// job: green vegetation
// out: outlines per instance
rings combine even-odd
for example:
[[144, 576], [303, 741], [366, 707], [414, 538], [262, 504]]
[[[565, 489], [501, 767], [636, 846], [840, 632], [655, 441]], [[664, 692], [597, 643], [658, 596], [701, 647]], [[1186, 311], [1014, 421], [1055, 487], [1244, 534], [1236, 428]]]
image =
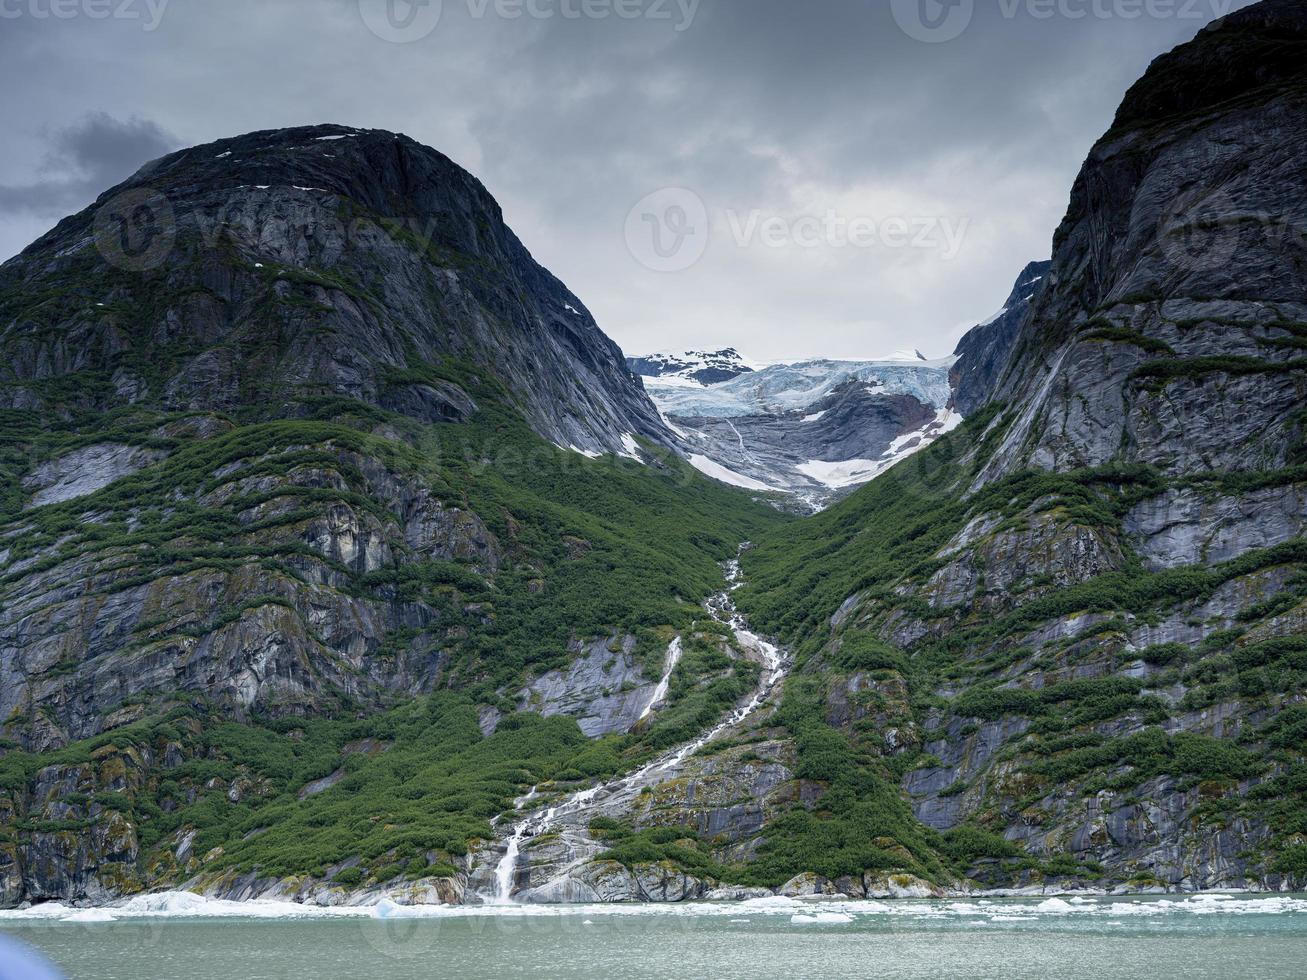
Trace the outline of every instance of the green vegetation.
[[1136, 346], [1150, 353], [1171, 355], [1175, 353], [1168, 344], [1155, 338], [1149, 337], [1129, 328], [1117, 326], [1107, 323], [1106, 325], [1090, 330], [1082, 335], [1084, 340], [1129, 344]]
[[[720, 565], [741, 543], [788, 519], [772, 508], [701, 476], [674, 456], [648, 445], [649, 465], [610, 457], [593, 460], [549, 445], [530, 431], [502, 385], [465, 364], [412, 362], [389, 383], [458, 384], [474, 396], [479, 413], [467, 423], [425, 424], [348, 399], [293, 393], [294, 404], [250, 399], [229, 414], [203, 416], [207, 438], [187, 434], [194, 416], [140, 404], [104, 413], [91, 404], [57, 415], [10, 411], [0, 429], [0, 524], [9, 530], [0, 588], [40, 572], [97, 567], [86, 601], [165, 581], [172, 597], [196, 592], [195, 603], [159, 603], [134, 623], [117, 656], [211, 634], [271, 607], [314, 636], [303, 589], [310, 576], [350, 599], [424, 607], [439, 630], [396, 627], [366, 656], [383, 665], [405, 652], [439, 658], [441, 690], [385, 710], [393, 694], [354, 695], [329, 685], [288, 717], [231, 722], [228, 704], [176, 704], [174, 691], [145, 691], [137, 700], [143, 719], [51, 753], [0, 753], [0, 790], [19, 813], [38, 772], [47, 765], [83, 766], [86, 784], [97, 785], [103, 758], [119, 759], [133, 780], [123, 791], [87, 796], [78, 830], [120, 813], [137, 829], [144, 868], [168, 852], [182, 829], [198, 831], [192, 849], [206, 875], [230, 868], [276, 875], [318, 873], [355, 857], [361, 862], [334, 875], [342, 885], [452, 872], [456, 858], [492, 832], [491, 821], [533, 783], [586, 781], [626, 769], [704, 729], [756, 683], [757, 666], [728, 656], [724, 632], [703, 613], [702, 599], [723, 586]], [[672, 633], [683, 632], [686, 648], [663, 709], [639, 735], [588, 740], [570, 719], [508, 713], [488, 739], [478, 729], [478, 708], [514, 709], [508, 694], [539, 673], [566, 665], [577, 642], [633, 635], [653, 677]], [[32, 464], [99, 441], [156, 449], [166, 458], [89, 496], [28, 511], [18, 479]], [[405, 552], [403, 519], [377, 487], [378, 466], [391, 478], [425, 490], [457, 520], [483, 522], [487, 549], [439, 559]], [[327, 555], [304, 539], [306, 525], [344, 508], [389, 537], [394, 558], [367, 572]], [[348, 285], [272, 269], [290, 287], [346, 289]], [[75, 655], [46, 670], [47, 682], [81, 670]], [[301, 789], [334, 773], [335, 785], [300, 800]], [[346, 747], [364, 738], [388, 745], [377, 754]], [[164, 769], [156, 764], [170, 745], [186, 760]], [[21, 833], [49, 832], [45, 821], [15, 823]], [[6, 731], [18, 734], [30, 719], [15, 712]]]
[[1201, 378], [1212, 374], [1245, 375], [1290, 371], [1307, 369], [1307, 360], [1299, 359], [1288, 362], [1244, 356], [1229, 355], [1225, 356], [1181, 358], [1172, 358], [1150, 361], [1136, 369], [1133, 376], [1138, 379], [1165, 383], [1182, 378]]

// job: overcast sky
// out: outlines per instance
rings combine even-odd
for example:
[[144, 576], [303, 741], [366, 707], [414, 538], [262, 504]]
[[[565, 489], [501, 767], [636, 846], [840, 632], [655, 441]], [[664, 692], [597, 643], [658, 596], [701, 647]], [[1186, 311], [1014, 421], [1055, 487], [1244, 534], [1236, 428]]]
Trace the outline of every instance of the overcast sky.
[[324, 122], [402, 131], [448, 154], [484, 181], [533, 255], [570, 285], [627, 353], [730, 345], [757, 359], [872, 356], [915, 346], [932, 356], [950, 352], [962, 329], [996, 310], [1025, 262], [1046, 257], [1076, 172], [1128, 87], [1154, 58], [1246, 0], [936, 0], [449, 0], [201, 0], [0, 0], [0, 59], [5, 147], [0, 156], [0, 258], [6, 258], [145, 161], [172, 149], [256, 129]]

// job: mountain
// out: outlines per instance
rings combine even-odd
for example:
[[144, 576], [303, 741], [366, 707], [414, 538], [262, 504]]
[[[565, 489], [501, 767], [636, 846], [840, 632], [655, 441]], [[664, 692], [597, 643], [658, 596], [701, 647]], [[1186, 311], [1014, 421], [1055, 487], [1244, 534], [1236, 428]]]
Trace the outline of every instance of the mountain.
[[964, 416], [972, 415], [992, 397], [1011, 353], [1019, 330], [1051, 268], [1051, 261], [1030, 263], [1020, 274], [1009, 297], [1000, 311], [968, 332], [961, 340], [954, 352], [955, 361], [952, 378], [954, 390], [954, 408]]
[[[398, 134], [322, 126], [245, 135], [163, 157], [0, 267], [0, 907], [51, 899], [87, 902], [195, 877], [331, 876], [360, 860], [451, 889], [451, 862], [466, 862], [468, 841], [493, 838], [489, 819], [512, 802], [518, 776], [609, 771], [685, 725], [685, 713], [727, 710], [745, 668], [730, 649], [684, 658], [673, 707], [641, 720], [660, 679], [668, 640], [691, 629], [739, 544], [783, 517], [697, 474], [667, 449], [673, 438], [622, 357], [570, 291], [529, 257], [483, 186], [440, 154]], [[357, 822], [362, 810], [388, 817], [365, 832]], [[585, 734], [611, 734], [596, 757]]]
[[733, 347], [715, 351], [690, 351], [674, 354], [662, 353], [626, 358], [627, 367], [635, 374], [648, 378], [656, 378], [670, 384], [674, 379], [696, 382], [703, 385], [718, 384], [754, 370]]
[[[173, 156], [79, 214], [0, 269], [0, 340], [5, 406], [0, 417], [0, 907], [53, 899], [91, 904], [160, 887], [308, 902], [653, 901], [832, 895], [922, 898], [990, 889], [1144, 891], [1307, 888], [1307, 255], [1307, 17], [1300, 0], [1268, 0], [1225, 18], [1150, 66], [1080, 170], [1042, 281], [1018, 281], [1016, 317], [979, 326], [952, 359], [774, 366], [710, 385], [678, 377], [657, 409], [613, 346], [582, 326], [584, 307], [526, 260], [467, 174], [403, 138], [332, 128], [260, 134]], [[865, 427], [879, 440], [948, 408], [965, 391], [967, 419], [817, 514], [798, 520], [701, 474], [670, 450], [768, 425], [819, 426], [833, 412], [838, 455], [875, 450], [855, 442]]]
[[[738, 600], [755, 624], [796, 644], [796, 689], [806, 692], [788, 724], [804, 766], [804, 741], [846, 754], [831, 789], [879, 786], [880, 800], [901, 799], [981, 884], [1041, 888], [1075, 885], [1126, 889], [1295, 888], [1307, 883], [1307, 726], [1307, 358], [1307, 257], [1300, 232], [1307, 221], [1307, 13], [1301, 3], [1269, 0], [1231, 15], [1156, 62], [1126, 96], [1111, 130], [1095, 145], [1078, 177], [1047, 269], [1027, 315], [977, 328], [959, 347], [965, 402], [978, 406], [965, 425], [821, 515], [763, 537], [743, 562], [751, 583]], [[851, 852], [812, 869], [833, 878], [862, 863]], [[859, 825], [858, 807], [846, 804], [831, 817], [850, 835]], [[802, 852], [802, 833], [782, 844], [772, 824], [768, 846]], [[910, 849], [924, 868], [931, 860], [925, 837]]]
[[[288, 413], [307, 398], [347, 397], [425, 421], [463, 417], [471, 406], [468, 392], [408, 376], [416, 363], [455, 359], [492, 374], [510, 388], [536, 433], [559, 445], [594, 451], [623, 452], [622, 432], [667, 443], [667, 433], [624, 364], [620, 350], [599, 330], [579, 299], [536, 262], [504, 223], [499, 206], [477, 180], [439, 153], [398, 134], [320, 126], [255, 133], [180, 151], [148, 165], [85, 211], [65, 220], [2, 269], [0, 289], [8, 300], [2, 404], [13, 409], [60, 410], [50, 379], [81, 378], [75, 404], [88, 411], [149, 402], [175, 411], [224, 411], [277, 391]], [[165, 316], [143, 324], [133, 315], [144, 306]], [[40, 297], [39, 310], [18, 304]]]
[[[869, 361], [819, 359], [762, 366], [722, 378], [699, 369], [700, 355], [657, 355], [627, 359], [677, 438], [682, 453], [703, 473], [728, 484], [755, 491], [776, 491], [790, 496], [804, 510], [820, 509], [951, 431], [992, 389], [1049, 263], [1032, 263], [1021, 274], [1003, 311], [966, 335], [954, 357], [930, 361], [916, 349]], [[733, 349], [729, 352], [734, 364], [744, 363]]]

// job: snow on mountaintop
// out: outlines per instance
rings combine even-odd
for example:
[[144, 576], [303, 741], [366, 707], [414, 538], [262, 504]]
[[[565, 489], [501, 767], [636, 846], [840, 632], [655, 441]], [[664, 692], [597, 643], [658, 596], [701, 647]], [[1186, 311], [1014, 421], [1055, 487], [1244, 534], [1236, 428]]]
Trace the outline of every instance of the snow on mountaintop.
[[938, 410], [947, 406], [951, 396], [949, 373], [955, 357], [927, 360], [914, 351], [908, 358], [897, 356], [871, 361], [851, 361], [819, 359], [786, 364], [774, 364], [740, 374], [722, 382], [705, 385], [679, 371], [672, 375], [644, 376], [645, 388], [665, 416], [735, 418], [744, 416], [777, 415], [802, 410], [822, 400], [851, 379], [867, 383], [886, 395], [907, 394]]
[[705, 386], [720, 383], [754, 370], [755, 365], [747, 361], [732, 347], [715, 351], [691, 351], [672, 353], [667, 352], [627, 358], [627, 365], [631, 371], [648, 379], [657, 379], [665, 383], [674, 383], [678, 380]]

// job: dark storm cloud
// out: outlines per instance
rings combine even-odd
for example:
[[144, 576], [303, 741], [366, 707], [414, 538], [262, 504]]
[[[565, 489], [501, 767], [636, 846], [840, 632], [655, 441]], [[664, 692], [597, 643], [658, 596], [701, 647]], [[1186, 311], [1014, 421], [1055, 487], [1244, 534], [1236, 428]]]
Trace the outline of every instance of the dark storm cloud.
[[[33, 95], [2, 110], [15, 150], [0, 165], [0, 206], [13, 214], [14, 196], [70, 210], [168, 144], [165, 131], [190, 144], [254, 129], [326, 121], [400, 130], [447, 153], [483, 179], [528, 247], [580, 295], [626, 350], [721, 344], [764, 358], [806, 354], [871, 355], [907, 346], [944, 354], [958, 328], [992, 313], [1027, 260], [1045, 257], [1077, 169], [1129, 86], [1153, 59], [1244, 0], [745, 0], [588, 0], [604, 17], [574, 16], [586, 0], [448, 0], [409, 8], [422, 35], [391, 44], [382, 0], [225, 0], [221, 3], [172, 0], [150, 31], [140, 22], [19, 19], [0, 23], [0, 80]], [[668, 187], [686, 188], [704, 203], [710, 232], [701, 259], [675, 272], [652, 272], [627, 249], [628, 212], [647, 195]], [[821, 240], [813, 247], [735, 234], [770, 221], [796, 233], [828, 218], [877, 223], [870, 247]], [[146, 121], [131, 139], [79, 130], [94, 149], [42, 135], [84, 120], [87, 107]], [[966, 230], [957, 249], [906, 247], [885, 229], [934, 221]], [[914, 37], [913, 11], [924, 11], [928, 24], [965, 14], [965, 30], [939, 44]], [[42, 229], [28, 219], [0, 222], [0, 256], [16, 251]], [[52, 148], [70, 161], [66, 170], [50, 167]], [[618, 2], [637, 16], [617, 17]], [[671, 17], [652, 17], [655, 2]]]
[[0, 214], [24, 212], [39, 217], [59, 216], [90, 203], [102, 191], [129, 176], [143, 164], [175, 149], [179, 143], [156, 123], [136, 117], [120, 120], [103, 112], [93, 112], [71, 125], [53, 130], [46, 138], [47, 146], [42, 159], [42, 179], [26, 185], [0, 185]]

